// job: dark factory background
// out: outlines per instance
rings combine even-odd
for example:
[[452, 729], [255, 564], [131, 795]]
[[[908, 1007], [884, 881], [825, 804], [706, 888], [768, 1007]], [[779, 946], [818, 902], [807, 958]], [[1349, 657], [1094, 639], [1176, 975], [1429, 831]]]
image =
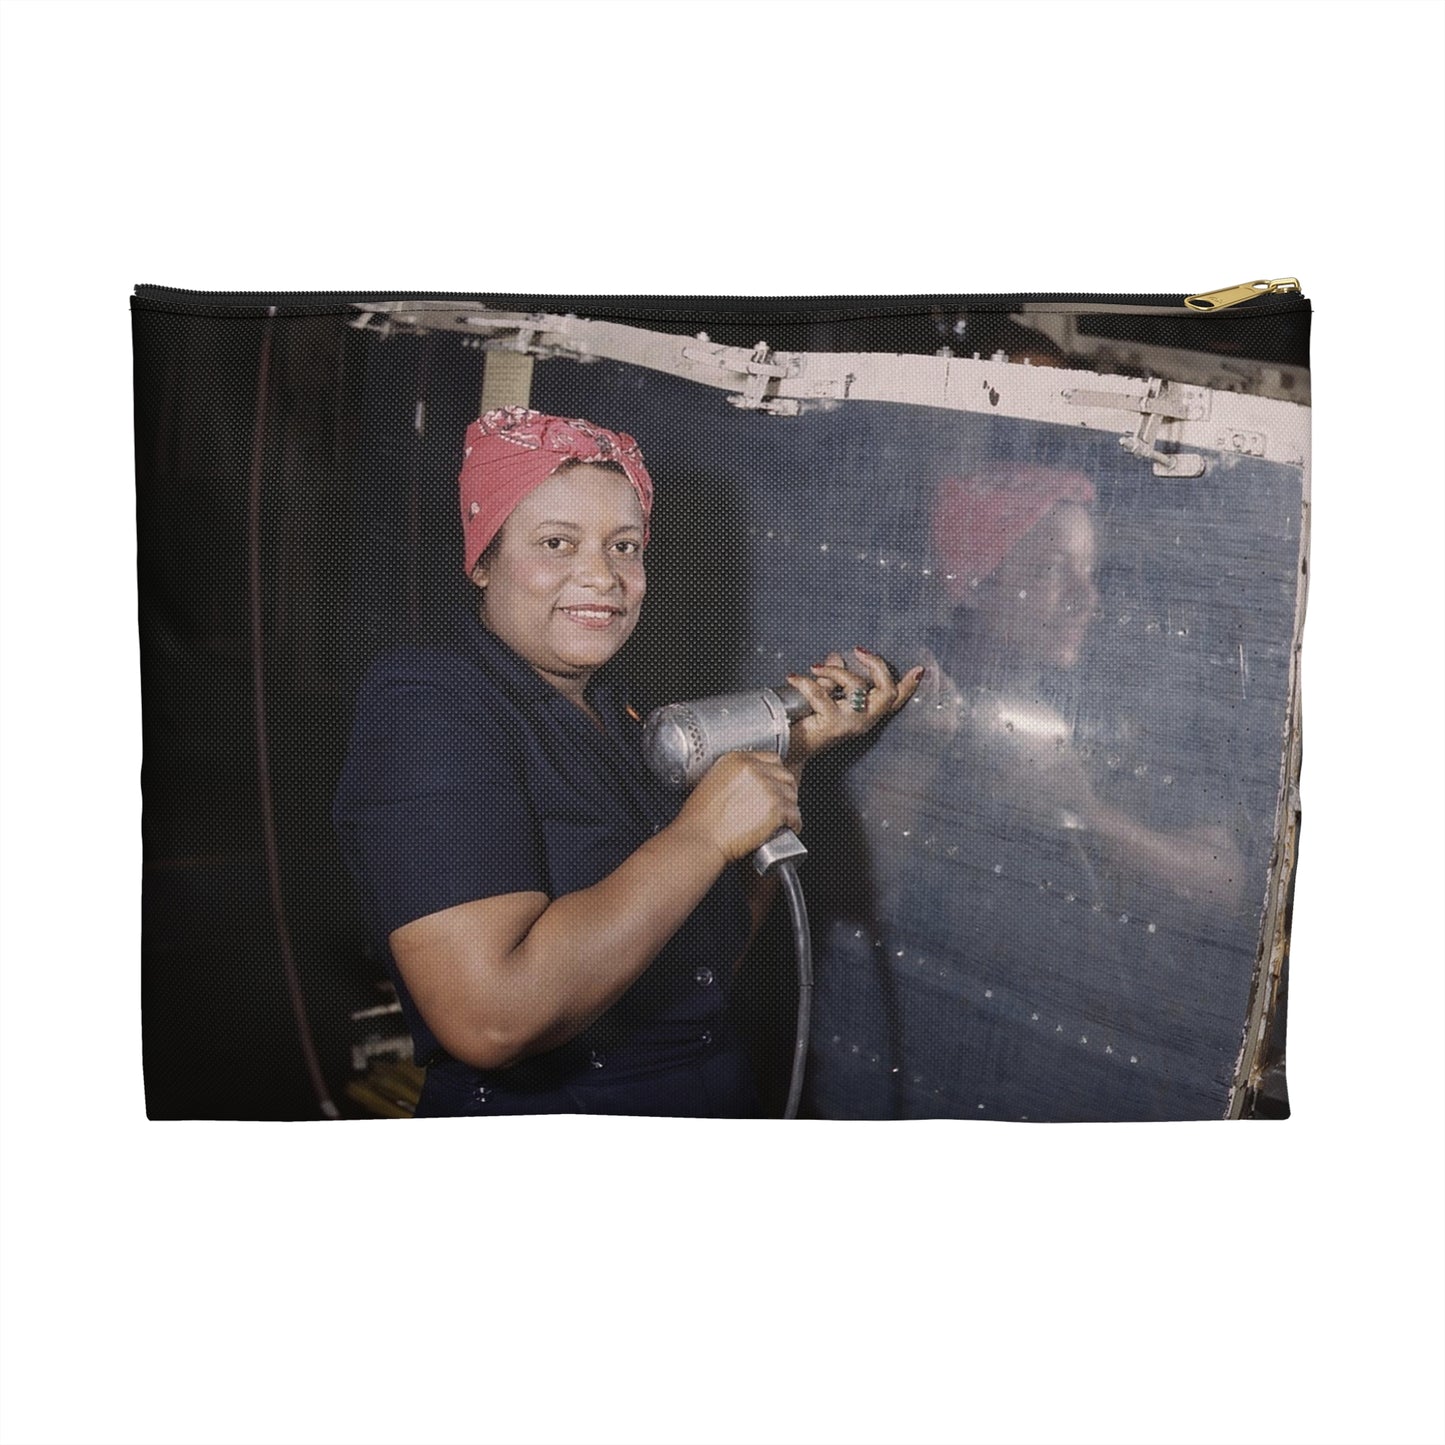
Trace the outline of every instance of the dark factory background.
[[[486, 353], [445, 332], [374, 338], [335, 313], [282, 320], [134, 313], [141, 657], [144, 711], [142, 1016], [147, 1107], [152, 1118], [316, 1118], [327, 1099], [344, 1116], [404, 1112], [368, 1074], [401, 1026], [330, 829], [330, 808], [358, 683], [370, 659], [389, 645], [443, 631], [470, 595], [460, 571], [455, 489], [465, 427], [477, 415]], [[531, 404], [634, 433], [658, 484], [645, 619], [617, 665], [639, 707], [777, 681], [813, 660], [812, 647], [915, 640], [899, 617], [924, 617], [932, 601], [911, 579], [862, 588], [819, 558], [816, 538], [838, 534], [887, 556], [922, 557], [927, 544], [918, 486], [946, 472], [961, 427], [985, 448], [1107, 473], [1099, 509], [1116, 520], [1100, 591], [1162, 603], [1128, 514], [1154, 506], [1149, 525], [1187, 527], [1226, 498], [1205, 486], [1165, 516], [1114, 437], [1059, 441], [1000, 426], [979, 442], [979, 421], [921, 408], [842, 409], [787, 421], [729, 409], [720, 393], [618, 364], [559, 360], [538, 363]], [[1198, 694], [1222, 651], [1244, 636], [1260, 656], [1249, 692], [1215, 708], [1217, 754], [1199, 769], [1201, 794], [1232, 774], [1239, 751], [1253, 749], [1260, 770], [1230, 798], [1263, 883], [1294, 605], [1290, 577], [1299, 534], [1285, 503], [1292, 480], [1252, 475], [1281, 521], [1272, 527], [1262, 510], [1239, 525], [1264, 548], [1255, 591], [1233, 602], [1186, 647], [1142, 654], [1132, 639], [1105, 643], [1068, 704], [1104, 738], [1121, 736], [1120, 716], [1146, 714], [1165, 743], [1198, 742]], [[863, 328], [779, 326], [766, 339], [777, 349], [977, 354], [1108, 369], [1001, 315], [936, 312]], [[749, 962], [741, 1014], [771, 1093], [784, 1086], [794, 998], [787, 938], [775, 927]], [[1306, 364], [1307, 312], [1294, 332], [1251, 327], [1246, 316], [1211, 333], [1220, 356], [1290, 371]], [[842, 1113], [882, 1113], [865, 1056], [824, 1061], [815, 1106]], [[1199, 349], [1198, 333], [1168, 319], [1117, 317], [1114, 340]], [[1248, 975], [1233, 978], [1204, 1069], [1210, 1076], [1242, 1017]], [[894, 485], [829, 486], [866, 450], [892, 459]], [[847, 809], [846, 780], [837, 767], [819, 778], [818, 817]], [[753, 345], [756, 329], [708, 325], [713, 341]], [[1283, 1055], [1283, 1011], [1272, 1052]]]

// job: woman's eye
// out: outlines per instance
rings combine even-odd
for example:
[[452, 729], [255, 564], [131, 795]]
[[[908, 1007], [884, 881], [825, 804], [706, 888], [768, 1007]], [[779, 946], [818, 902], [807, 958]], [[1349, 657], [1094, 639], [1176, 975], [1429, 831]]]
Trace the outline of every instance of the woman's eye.
[[631, 556], [640, 554], [641, 550], [641, 543], [631, 540], [625, 540], [617, 543], [618, 550], [624, 555]]
[[568, 539], [554, 536], [543, 539], [543, 546], [549, 550], [555, 551], [559, 551], [565, 548], [568, 544]]

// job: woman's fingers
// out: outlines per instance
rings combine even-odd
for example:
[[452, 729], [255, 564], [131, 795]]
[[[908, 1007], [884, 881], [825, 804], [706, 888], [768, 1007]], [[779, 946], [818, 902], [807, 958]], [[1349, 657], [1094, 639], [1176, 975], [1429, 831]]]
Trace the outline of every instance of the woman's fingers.
[[927, 669], [921, 664], [897, 679], [886, 660], [866, 648], [852, 648], [850, 663], [837, 650], [809, 669], [813, 676], [790, 675], [788, 680], [804, 697], [813, 711], [794, 727], [793, 742], [801, 759], [838, 741], [865, 733], [899, 709], [915, 695]]
[[760, 779], [772, 791], [777, 806], [781, 809], [783, 826], [791, 827], [796, 833], [801, 831], [802, 821], [799, 805], [798, 779], [777, 754], [769, 751], [744, 754], [750, 761]]
[[889, 715], [899, 707], [899, 685], [901, 680], [895, 678], [891, 668], [884, 658], [866, 649], [855, 646], [854, 651], [860, 659], [873, 684], [873, 693], [869, 703], [876, 702], [880, 714]]
[[913, 697], [927, 672], [926, 664], [918, 664], [896, 679], [890, 666], [882, 657], [861, 647], [855, 647], [854, 652], [858, 655], [872, 682], [881, 711], [895, 712]]
[[832, 689], [841, 689], [840, 695], [836, 699], [828, 691], [828, 700], [833, 707], [849, 711], [860, 711], [855, 706], [856, 695], [861, 692], [867, 700], [875, 690], [874, 678], [850, 670], [842, 665], [813, 664], [812, 672]]
[[831, 681], [825, 682], [813, 677], [797, 674], [790, 674], [787, 679], [807, 700], [815, 715], [823, 715], [830, 711], [833, 703], [832, 690], [834, 685]]
[[893, 707], [895, 712], [910, 701], [917, 692], [927, 671], [922, 665], [918, 665], [906, 673], [898, 685], [897, 694]]
[[879, 690], [891, 694], [896, 685], [892, 672], [887, 662], [880, 656], [860, 646], [854, 646], [853, 651], [873, 686]]
[[925, 703], [936, 703], [941, 700], [942, 682], [943, 674], [936, 657], [930, 650], [924, 649], [921, 665], [912, 670], [920, 674], [920, 680], [915, 686], [915, 694], [921, 694], [920, 700]]
[[797, 778], [774, 752], [731, 752], [720, 757], [705, 774], [683, 807], [730, 858], [743, 858], [785, 826], [800, 830], [802, 821], [799, 809]]
[[[922, 678], [924, 670], [921, 666], [913, 668], [901, 678], [896, 678], [885, 658], [860, 645], [851, 649], [856, 660], [850, 667], [836, 651], [824, 663], [815, 665], [812, 671], [842, 691], [838, 705], [877, 719], [892, 713], [912, 696]], [[865, 694], [864, 707], [856, 706], [860, 689]]]

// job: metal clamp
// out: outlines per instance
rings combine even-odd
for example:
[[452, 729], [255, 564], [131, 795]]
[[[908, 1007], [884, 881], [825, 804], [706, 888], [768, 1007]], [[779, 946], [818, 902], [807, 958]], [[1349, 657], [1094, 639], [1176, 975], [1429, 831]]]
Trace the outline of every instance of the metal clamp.
[[1076, 389], [1063, 392], [1064, 398], [1073, 405], [1134, 411], [1143, 414], [1143, 420], [1134, 430], [1120, 436], [1120, 445], [1133, 455], [1153, 462], [1154, 475], [1187, 478], [1201, 476], [1205, 470], [1205, 458], [1194, 454], [1161, 452], [1156, 445], [1161, 430], [1167, 422], [1204, 420], [1209, 416], [1209, 395], [1207, 389], [1150, 378], [1144, 392], [1118, 392]]
[[462, 345], [538, 356], [567, 355], [582, 360], [590, 359], [581, 349], [537, 340], [539, 336], [553, 329], [547, 316], [495, 316], [458, 309], [445, 313], [421, 308], [386, 311], [359, 306], [357, 314], [349, 320], [348, 325], [384, 340], [394, 335], [424, 335], [434, 329], [462, 332]]
[[796, 364], [779, 364], [765, 341], [761, 341], [749, 352], [739, 348], [699, 344], [685, 346], [682, 352], [683, 358], [693, 363], [701, 362], [746, 379], [741, 391], [729, 395], [727, 401], [741, 409], [766, 411], [772, 414], [791, 416], [799, 414], [801, 407], [797, 399], [778, 397], [776, 393], [778, 381], [796, 376]]

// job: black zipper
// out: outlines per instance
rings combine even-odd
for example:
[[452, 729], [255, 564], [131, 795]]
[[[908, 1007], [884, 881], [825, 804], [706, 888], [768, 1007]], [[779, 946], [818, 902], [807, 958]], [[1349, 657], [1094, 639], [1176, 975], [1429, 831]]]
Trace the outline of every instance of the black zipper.
[[[925, 315], [933, 311], [1012, 312], [1024, 303], [1159, 308], [1194, 315], [1185, 305], [1186, 294], [1081, 293], [1077, 292], [882, 296], [813, 296], [791, 297], [723, 296], [557, 295], [468, 291], [257, 291], [213, 292], [144, 284], [135, 286], [131, 309], [199, 315], [249, 317], [347, 314], [367, 302], [396, 301], [455, 302], [512, 312], [586, 315], [598, 319], [677, 321], [719, 319], [799, 322]], [[1299, 290], [1257, 295], [1229, 309], [1254, 316], [1308, 309], [1309, 302]]]

